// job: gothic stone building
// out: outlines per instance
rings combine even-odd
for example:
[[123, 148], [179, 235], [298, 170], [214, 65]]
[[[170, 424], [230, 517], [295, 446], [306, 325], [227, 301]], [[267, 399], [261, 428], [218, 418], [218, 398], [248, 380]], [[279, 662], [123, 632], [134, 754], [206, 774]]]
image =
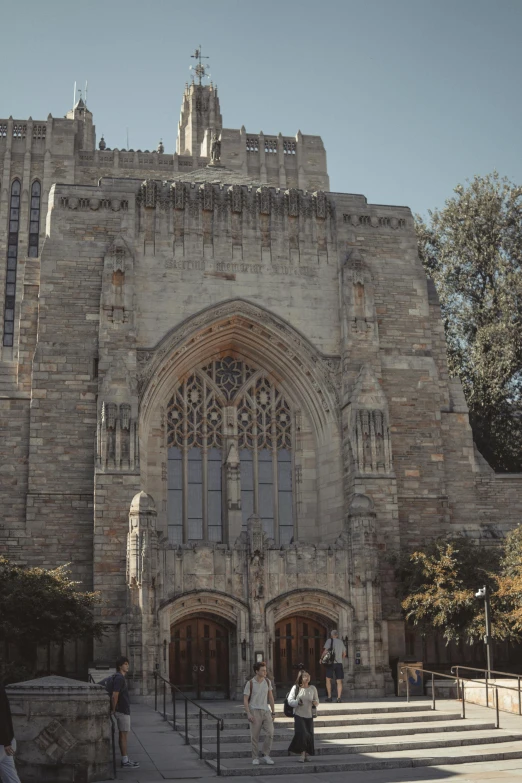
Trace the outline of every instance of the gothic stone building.
[[84, 587], [101, 591], [107, 635], [90, 653], [69, 652], [69, 671], [86, 668], [88, 654], [108, 661], [123, 650], [130, 656], [136, 693], [148, 693], [156, 668], [195, 695], [238, 695], [255, 659], [265, 658], [278, 683], [290, 682], [296, 662], [304, 662], [318, 679], [318, 655], [330, 628], [336, 627], [349, 646], [345, 677], [352, 696], [380, 695], [392, 689], [389, 663], [408, 652], [388, 555], [442, 533], [460, 530], [477, 537], [497, 535], [516, 522], [522, 502], [522, 476], [496, 476], [474, 447], [461, 385], [448, 376], [443, 329], [436, 294], [419, 261], [410, 209], [371, 204], [361, 195], [330, 192], [324, 147], [319, 136], [252, 133], [223, 127], [216, 88], [192, 84], [184, 89], [176, 153], [109, 149], [102, 138], [97, 149], [92, 114], [81, 99], [63, 119], [0, 120], [0, 275], [2, 339], [0, 369], [0, 486], [2, 551], [23, 563], [51, 567], [68, 562]]

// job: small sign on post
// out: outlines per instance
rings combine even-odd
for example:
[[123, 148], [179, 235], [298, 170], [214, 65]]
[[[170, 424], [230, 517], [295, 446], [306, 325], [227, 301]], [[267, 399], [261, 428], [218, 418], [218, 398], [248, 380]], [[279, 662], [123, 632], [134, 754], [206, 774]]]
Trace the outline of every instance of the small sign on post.
[[409, 692], [409, 696], [422, 696], [424, 692], [423, 685], [423, 662], [418, 662], [409, 661], [407, 662], [398, 662], [398, 696], [407, 696], [407, 687], [406, 678], [408, 678]]

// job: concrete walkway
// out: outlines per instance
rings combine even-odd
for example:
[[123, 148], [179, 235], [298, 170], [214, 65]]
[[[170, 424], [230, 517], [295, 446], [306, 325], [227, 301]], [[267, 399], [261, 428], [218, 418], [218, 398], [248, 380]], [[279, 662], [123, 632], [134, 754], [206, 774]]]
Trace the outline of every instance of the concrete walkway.
[[[131, 783], [159, 783], [166, 780], [193, 780], [215, 777], [215, 772], [204, 762], [199, 760], [195, 752], [189, 747], [184, 745], [183, 738], [152, 709], [144, 705], [132, 705], [133, 726], [129, 743], [129, 756], [140, 763], [138, 771], [119, 769], [120, 757], [117, 751], [118, 780], [125, 780]], [[370, 770], [364, 772], [364, 783], [423, 783], [443, 781], [450, 783], [522, 783], [522, 759], [435, 766], [416, 768]], [[292, 775], [292, 783], [361, 783], [361, 772], [344, 772], [337, 773]], [[522, 731], [522, 719], [517, 715], [500, 713], [501, 728], [516, 731]], [[467, 718], [494, 721], [494, 711], [472, 705], [467, 705]], [[261, 775], [257, 777], [257, 783], [282, 783], [289, 778], [271, 775], [267, 777]], [[461, 710], [458, 702], [445, 700], [438, 703], [444, 711]], [[234, 777], [234, 783], [245, 783], [253, 779], [247, 774]], [[236, 701], [233, 706], [241, 712], [241, 707]]]

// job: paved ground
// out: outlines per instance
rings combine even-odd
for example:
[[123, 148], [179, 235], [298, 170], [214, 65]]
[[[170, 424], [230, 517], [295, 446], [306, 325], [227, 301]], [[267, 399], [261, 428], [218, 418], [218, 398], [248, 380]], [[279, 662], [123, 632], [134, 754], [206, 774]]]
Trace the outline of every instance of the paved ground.
[[[133, 705], [133, 726], [129, 746], [129, 756], [140, 763], [139, 771], [118, 769], [117, 780], [125, 780], [129, 783], [159, 783], [166, 780], [193, 780], [215, 777], [215, 773], [206, 763], [199, 760], [192, 749], [184, 745], [182, 738], [149, 707], [142, 705]], [[522, 783], [522, 759], [515, 760], [465, 764], [450, 766], [443, 765], [410, 769], [395, 769], [368, 771], [364, 772], [364, 783], [424, 783], [442, 781], [450, 783]], [[361, 774], [356, 772], [338, 772], [340, 773], [292, 775], [292, 783], [361, 783]], [[500, 717], [501, 728], [521, 732], [522, 728], [522, 717], [501, 712]], [[473, 719], [494, 720], [494, 711], [467, 704], [467, 716]], [[275, 776], [265, 777], [261, 775], [257, 779], [258, 783], [283, 783], [284, 777]], [[444, 711], [461, 710], [457, 702], [443, 701]], [[234, 777], [234, 783], [244, 783], [252, 779], [249, 775]], [[232, 708], [242, 710], [236, 702], [221, 705], [221, 709]], [[119, 752], [116, 759], [119, 766]]]

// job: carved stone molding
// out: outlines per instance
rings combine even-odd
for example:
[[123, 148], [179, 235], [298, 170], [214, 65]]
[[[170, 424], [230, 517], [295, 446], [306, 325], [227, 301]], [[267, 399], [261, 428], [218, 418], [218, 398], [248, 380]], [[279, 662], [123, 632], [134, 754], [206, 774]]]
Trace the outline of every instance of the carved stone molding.
[[314, 391], [321, 409], [337, 416], [339, 407], [339, 376], [340, 358], [324, 356], [290, 326], [274, 315], [263, 309], [242, 300], [233, 300], [211, 308], [188, 319], [163, 340], [153, 349], [138, 350], [138, 386], [142, 408], [148, 405], [159, 377], [177, 364], [184, 353], [198, 343], [207, 340], [209, 336], [226, 328], [235, 327], [247, 335], [252, 334], [261, 339], [271, 350], [283, 355], [287, 361]]
[[383, 216], [364, 214], [343, 214], [343, 219], [344, 223], [348, 223], [355, 227], [364, 227], [376, 229], [386, 229], [391, 228], [392, 230], [405, 229], [407, 225], [406, 218], [398, 218], [394, 216]]

